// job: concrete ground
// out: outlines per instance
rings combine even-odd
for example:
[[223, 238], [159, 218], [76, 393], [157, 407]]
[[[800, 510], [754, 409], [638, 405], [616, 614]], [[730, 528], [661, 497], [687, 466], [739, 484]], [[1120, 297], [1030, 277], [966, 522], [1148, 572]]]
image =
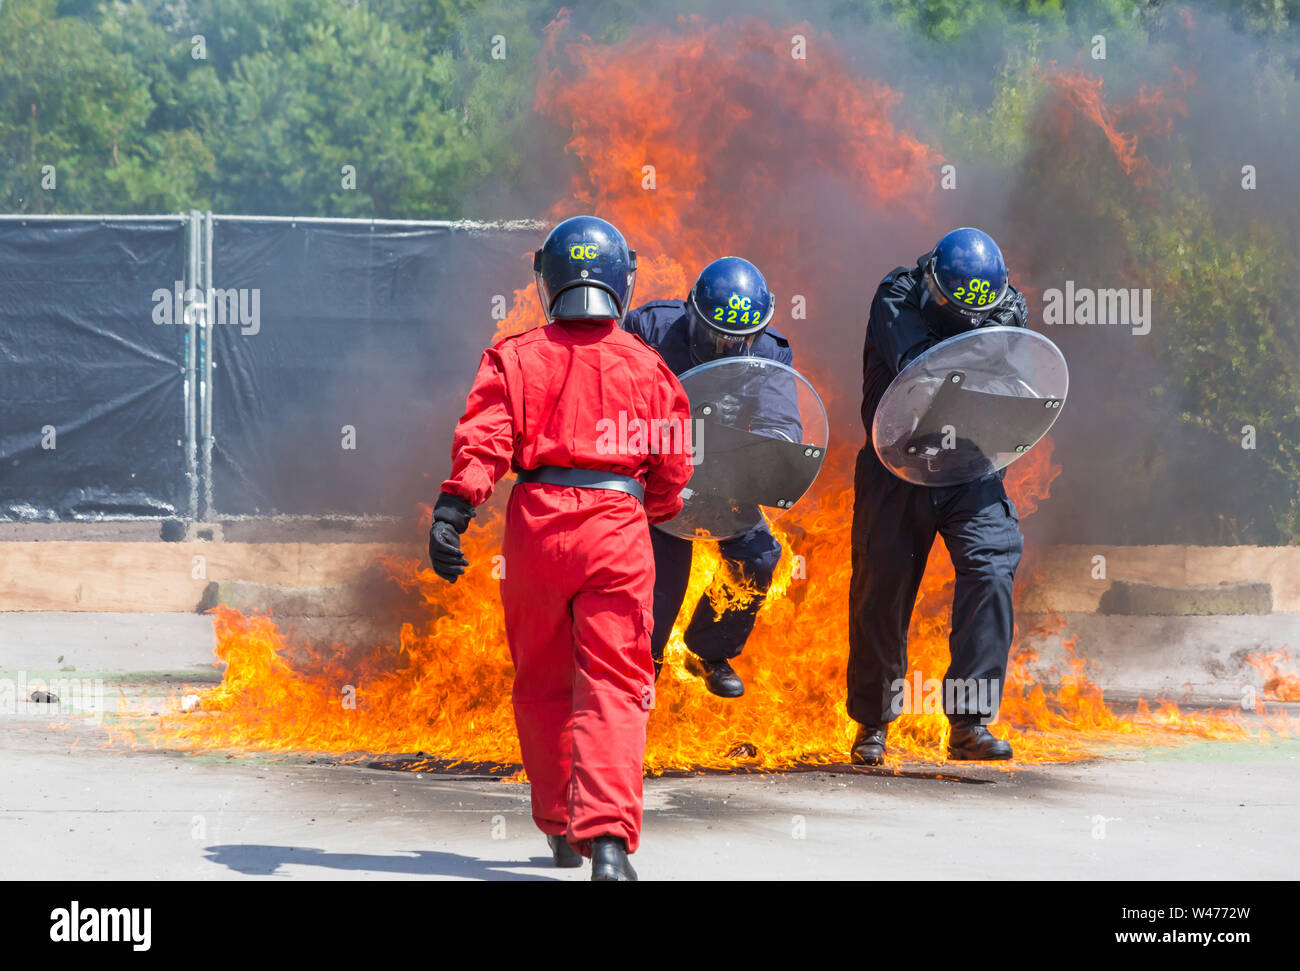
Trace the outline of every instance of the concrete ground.
[[[1117, 752], [1094, 762], [1013, 769], [947, 766], [906, 766], [913, 778], [841, 768], [776, 775], [698, 776], [647, 779], [644, 844], [634, 861], [644, 879], [1267, 879], [1294, 879], [1300, 870], [1300, 738], [1265, 745], [1195, 742], [1176, 748]], [[0, 711], [0, 879], [191, 879], [290, 878], [586, 879], [586, 870], [554, 871], [528, 814], [528, 786], [488, 778], [421, 774], [292, 758], [193, 756], [105, 747], [101, 728], [89, 721], [52, 717], [48, 706], [24, 703], [11, 685]], [[76, 666], [75, 678], [103, 671], [111, 698], [124, 683], [130, 696], [165, 693], [168, 680], [192, 680], [211, 661], [200, 648], [205, 619], [171, 615], [4, 615], [0, 630], [0, 680]]]

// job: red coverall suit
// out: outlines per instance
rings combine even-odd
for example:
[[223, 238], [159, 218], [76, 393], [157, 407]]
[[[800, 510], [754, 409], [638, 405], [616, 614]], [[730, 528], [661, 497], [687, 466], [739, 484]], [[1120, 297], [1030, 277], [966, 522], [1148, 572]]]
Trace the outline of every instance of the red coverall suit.
[[[611, 322], [558, 322], [503, 340], [485, 352], [453, 441], [453, 471], [441, 488], [478, 507], [507, 470], [555, 466], [611, 471], [636, 478], [645, 488], [644, 505], [628, 493], [539, 482], [517, 482], [509, 498], [503, 547], [505, 571], [501, 583], [507, 639], [515, 670], [513, 702], [524, 766], [530, 781], [533, 818], [543, 833], [562, 836], [587, 857], [592, 837], [605, 835], [624, 837], [629, 853], [638, 847], [642, 816], [642, 765], [654, 677], [651, 649], [654, 564], [648, 525], [672, 518], [681, 508], [680, 492], [692, 472], [686, 448], [653, 455], [635, 423], [669, 421], [678, 428], [678, 447], [689, 424], [689, 402], [680, 384], [655, 350]], [[625, 444], [619, 441], [622, 422], [629, 429]]]

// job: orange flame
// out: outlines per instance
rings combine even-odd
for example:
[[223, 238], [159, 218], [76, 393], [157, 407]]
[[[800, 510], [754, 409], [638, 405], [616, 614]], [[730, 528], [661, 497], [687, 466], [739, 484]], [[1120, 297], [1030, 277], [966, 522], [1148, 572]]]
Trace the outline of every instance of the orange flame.
[[1263, 700], [1283, 702], [1300, 702], [1300, 678], [1291, 663], [1288, 653], [1282, 649], [1271, 653], [1250, 655], [1245, 660], [1258, 671], [1263, 681]]
[[[590, 210], [618, 224], [641, 255], [638, 298], [683, 297], [697, 269], [716, 256], [761, 246], [775, 263], [797, 261], [810, 231], [793, 227], [773, 242], [762, 210], [796, 172], [803, 184], [829, 182], [846, 208], [872, 214], [886, 202], [923, 214], [940, 155], [889, 120], [899, 96], [882, 84], [856, 76], [828, 39], [803, 26], [779, 30], [753, 20], [711, 25], [689, 18], [675, 31], [642, 32], [610, 47], [584, 40], [563, 45], [564, 16], [548, 29], [536, 104], [538, 114], [567, 131], [576, 173], [552, 217]], [[434, 757], [512, 764], [519, 760], [510, 702], [511, 675], [491, 558], [499, 551], [500, 514], [493, 511], [465, 536], [471, 570], [451, 587], [415, 561], [389, 558], [383, 564], [404, 595], [403, 621], [394, 637], [351, 659], [339, 645], [293, 645], [270, 619], [217, 609], [218, 656], [227, 664], [224, 683], [203, 695], [201, 711], [170, 714], [140, 733], [139, 742], [180, 749], [307, 750], [340, 753], [422, 752]], [[835, 441], [822, 476], [797, 510], [774, 524], [786, 552], [751, 640], [736, 665], [748, 685], [743, 699], [719, 700], [687, 671], [678, 618], [650, 722], [646, 766], [651, 772], [690, 767], [777, 767], [844, 762], [853, 727], [844, 710], [853, 444]], [[1019, 762], [1081, 759], [1114, 742], [1166, 743], [1186, 734], [1246, 739], [1260, 736], [1232, 712], [1181, 713], [1172, 704], [1123, 716], [1109, 708], [1078, 657], [1058, 684], [1037, 684], [1029, 674], [1032, 652], [1016, 647], [996, 733], [1013, 741]], [[935, 545], [913, 617], [909, 677], [940, 678], [945, 667], [954, 569], [941, 543]], [[1102, 128], [1126, 172], [1143, 175], [1137, 137], [1120, 131], [1119, 116], [1101, 101], [1100, 83], [1065, 74], [1052, 82], [1075, 113]], [[901, 716], [891, 733], [891, 758], [942, 759], [948, 721], [938, 712]], [[1059, 471], [1049, 439], [1009, 469], [1006, 486], [1025, 517], [1033, 512]], [[722, 565], [715, 545], [697, 543], [684, 617], [701, 595], [726, 601], [751, 595]], [[499, 333], [511, 334], [542, 322], [533, 288], [524, 285]], [[857, 391], [813, 370], [812, 376], [843, 415], [852, 414]], [[822, 59], [816, 71], [789, 54], [792, 33], [810, 36]]]
[[1174, 114], [1187, 116], [1186, 103], [1179, 97], [1196, 81], [1193, 73], [1174, 68], [1178, 80], [1159, 87], [1142, 86], [1134, 97], [1113, 105], [1104, 98], [1102, 78], [1080, 71], [1055, 71], [1054, 66], [1043, 74], [1050, 93], [1044, 112], [1055, 121], [1055, 136], [1068, 142], [1076, 139], [1089, 123], [1101, 132], [1121, 170], [1138, 186], [1148, 186], [1157, 177], [1166, 173], [1138, 151], [1141, 140], [1173, 133]]

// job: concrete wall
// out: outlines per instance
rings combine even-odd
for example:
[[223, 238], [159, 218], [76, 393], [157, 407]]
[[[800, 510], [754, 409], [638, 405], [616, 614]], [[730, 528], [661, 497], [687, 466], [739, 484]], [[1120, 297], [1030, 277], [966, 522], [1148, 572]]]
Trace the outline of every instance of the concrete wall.
[[[209, 581], [236, 580], [286, 587], [325, 586], [344, 583], [358, 574], [377, 551], [409, 556], [422, 554], [418, 544], [367, 542], [206, 542], [0, 541], [0, 611], [194, 611]], [[1103, 594], [1117, 581], [1132, 581], [1176, 588], [1222, 583], [1269, 583], [1274, 613], [1300, 613], [1300, 547], [1054, 546], [1031, 552], [1022, 571], [1024, 612], [1096, 613]], [[1095, 556], [1105, 556], [1105, 577], [1094, 578]]]
[[410, 555], [417, 551], [410, 544], [352, 543], [108, 542], [0, 542], [0, 611], [104, 611], [137, 612], [194, 611], [209, 581], [242, 580], [278, 586], [298, 587], [342, 584], [355, 577], [377, 551]]
[[[1272, 588], [1272, 612], [1300, 613], [1300, 547], [1211, 547], [1165, 546], [1051, 546], [1027, 557], [1022, 579], [1027, 580], [1023, 609], [1035, 612], [1054, 611], [1080, 613], [1095, 613], [1103, 595], [1116, 581], [1129, 581], [1175, 588], [1204, 586], [1213, 584], [1264, 582]], [[1104, 579], [1095, 578], [1094, 557], [1104, 557]]]

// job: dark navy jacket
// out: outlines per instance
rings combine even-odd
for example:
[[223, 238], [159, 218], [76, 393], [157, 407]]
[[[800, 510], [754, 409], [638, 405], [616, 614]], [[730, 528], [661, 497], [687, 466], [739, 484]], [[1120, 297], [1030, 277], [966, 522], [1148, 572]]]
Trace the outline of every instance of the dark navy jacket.
[[[885, 277], [878, 286], [871, 305], [864, 351], [864, 373], [862, 417], [869, 439], [877, 405], [891, 381], [911, 361], [934, 345], [961, 332], [960, 326], [955, 329], [947, 317], [927, 312], [930, 297], [922, 281], [922, 261], [929, 259], [926, 253], [914, 268], [898, 267]], [[1009, 287], [1009, 300], [986, 320], [988, 325], [1026, 326], [1028, 313], [1024, 297], [1013, 287]]]
[[[693, 359], [690, 348], [690, 323], [685, 300], [653, 301], [628, 312], [623, 326], [658, 351], [670, 369], [678, 376], [703, 362]], [[737, 389], [744, 403], [738, 425], [756, 433], [773, 432], [791, 441], [800, 441], [802, 428], [799, 418], [797, 392], [794, 379], [784, 372], [780, 376], [767, 378], [759, 391], [750, 397]], [[769, 326], [755, 339], [748, 352], [749, 356], [769, 359], [793, 367], [793, 355], [788, 339]]]
[[[689, 320], [685, 301], [677, 300], [653, 301], [630, 311], [624, 321], [624, 328], [640, 337], [659, 352], [672, 371], [678, 375], [703, 362], [693, 360], [689, 348]], [[793, 356], [788, 339], [769, 326], [755, 340], [749, 352], [751, 356], [771, 359], [793, 367]]]

